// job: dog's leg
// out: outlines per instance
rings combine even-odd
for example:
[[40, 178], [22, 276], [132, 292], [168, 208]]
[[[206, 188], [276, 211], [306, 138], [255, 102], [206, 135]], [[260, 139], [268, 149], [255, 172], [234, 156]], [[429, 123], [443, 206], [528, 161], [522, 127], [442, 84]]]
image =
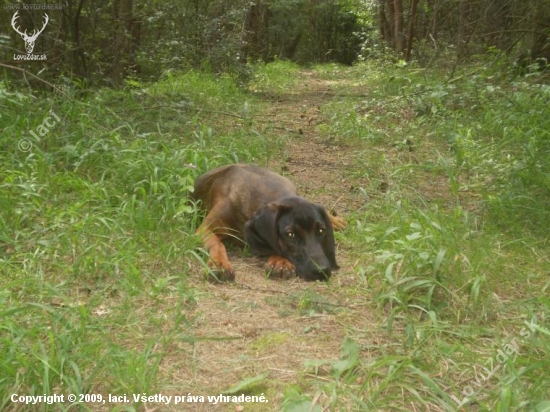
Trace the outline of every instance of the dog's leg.
[[217, 279], [221, 281], [231, 281], [235, 279], [235, 274], [228, 258], [226, 249], [221, 240], [223, 233], [216, 232], [218, 228], [223, 228], [224, 226], [218, 216], [216, 209], [213, 209], [207, 216], [204, 221], [197, 230], [196, 234], [200, 236], [204, 246], [204, 249], [209, 253], [210, 258], [207, 264], [212, 270]]
[[347, 222], [342, 218], [338, 216], [332, 215], [333, 214], [327, 212], [328, 215], [333, 228], [335, 231], [339, 231], [344, 229], [347, 225]]
[[296, 271], [295, 267], [291, 262], [284, 258], [280, 256], [276, 255], [271, 255], [268, 259], [265, 266], [265, 270], [268, 277], [276, 277], [286, 279], [292, 278], [296, 277]]

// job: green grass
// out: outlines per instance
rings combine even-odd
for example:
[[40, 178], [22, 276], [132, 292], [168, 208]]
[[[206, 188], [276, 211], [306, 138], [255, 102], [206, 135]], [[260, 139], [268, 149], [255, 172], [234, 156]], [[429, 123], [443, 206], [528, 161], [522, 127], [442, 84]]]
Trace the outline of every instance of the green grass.
[[[291, 383], [262, 379], [262, 387], [282, 410], [419, 410], [454, 411], [468, 394], [463, 410], [492, 411], [546, 411], [550, 400], [549, 254], [550, 172], [550, 89], [535, 77], [521, 78], [479, 64], [456, 71], [451, 82], [443, 70], [365, 64], [350, 68], [323, 66], [312, 69], [319, 79], [331, 81], [334, 97], [323, 104], [316, 131], [327, 144], [347, 147], [347, 168], [341, 172], [353, 185], [353, 196], [364, 205], [346, 216], [350, 228], [336, 236], [348, 252], [354, 283], [335, 292], [342, 302], [361, 300], [362, 306], [334, 305], [331, 300], [311, 290], [269, 300], [280, 317], [332, 316], [341, 320], [370, 314], [376, 321], [368, 330], [348, 322], [340, 353], [329, 359], [310, 355]], [[195, 177], [209, 168], [236, 161], [266, 164], [279, 156], [285, 143], [278, 135], [263, 133], [259, 123], [265, 104], [258, 96], [284, 93], [303, 81], [299, 68], [283, 61], [257, 68], [249, 92], [236, 86], [234, 80], [197, 73], [171, 74], [153, 85], [130, 81], [123, 90], [95, 90], [80, 98], [78, 89], [66, 88], [67, 95], [54, 98], [13, 90], [0, 82], [0, 150], [2, 154], [0, 197], [0, 409], [14, 409], [10, 394], [33, 395], [60, 393], [157, 393], [175, 389], [170, 374], [180, 368], [196, 368], [194, 328], [201, 314], [194, 311], [204, 292], [188, 282], [202, 270], [204, 257], [194, 233], [201, 216], [187, 199]], [[256, 349], [268, 357], [271, 346], [292, 340], [285, 330], [255, 338]], [[41, 125], [51, 109], [62, 119], [37, 141], [28, 133]], [[17, 144], [28, 137], [33, 147], [24, 153]], [[489, 378], [483, 368], [490, 364], [501, 367]], [[117, 410], [139, 410], [139, 404], [128, 403]], [[60, 406], [41, 404], [39, 410], [58, 410]], [[95, 410], [89, 402], [81, 410]], [[518, 349], [506, 346], [515, 339]]]
[[[154, 393], [161, 389], [158, 367], [170, 345], [190, 340], [186, 330], [192, 321], [181, 312], [195, 301], [195, 291], [187, 283], [190, 268], [202, 266], [202, 262], [194, 232], [198, 224], [199, 214], [187, 198], [196, 176], [214, 166], [235, 161], [265, 163], [278, 144], [275, 140], [270, 147], [246, 117], [254, 110], [251, 98], [227, 80], [192, 73], [180, 76], [174, 75], [153, 85], [135, 85], [122, 91], [98, 90], [85, 99], [34, 99], [23, 93], [14, 93], [3, 87], [0, 147], [3, 153], [0, 189], [0, 282], [2, 286], [0, 297], [0, 409], [11, 409], [10, 393], [28, 394], [59, 393], [59, 387], [67, 393]], [[38, 141], [29, 132], [42, 124], [50, 108], [62, 119]], [[32, 141], [32, 148], [24, 153], [17, 145], [22, 137]], [[239, 119], [240, 125], [231, 129], [222, 127], [227, 118]], [[57, 410], [55, 406], [44, 405], [43, 410]]]
[[[350, 176], [370, 183], [358, 188], [367, 205], [352, 217], [353, 228], [346, 232], [345, 242], [351, 244], [358, 262], [354, 270], [364, 283], [366, 300], [373, 296], [379, 311], [380, 324], [388, 333], [387, 345], [371, 345], [369, 335], [350, 326], [355, 342], [365, 342], [362, 348], [369, 360], [364, 362], [357, 360], [354, 371], [345, 378], [309, 386], [309, 392], [331, 395], [331, 408], [351, 410], [409, 410], [414, 403], [419, 410], [456, 410], [464, 400], [464, 410], [545, 410], [549, 404], [548, 379], [542, 369], [549, 367], [548, 288], [548, 244], [550, 191], [548, 121], [550, 113], [548, 86], [531, 79], [513, 79], [482, 67], [467, 68], [454, 76], [465, 76], [453, 82], [440, 73], [416, 68], [384, 67], [383, 71], [364, 64], [348, 71], [333, 66], [321, 72], [322, 77], [346, 77], [335, 92], [339, 97], [322, 107], [327, 121], [318, 130], [327, 141], [359, 147]], [[502, 364], [498, 363], [498, 352], [512, 339], [523, 342]], [[479, 374], [488, 361], [503, 367], [488, 379]], [[524, 321], [533, 321], [541, 329], [527, 330]], [[314, 397], [302, 396], [305, 406]], [[359, 89], [365, 94], [361, 97], [350, 92]], [[296, 394], [287, 396], [291, 405]], [[473, 68], [477, 75], [467, 75]]]
[[263, 93], [275, 95], [279, 93], [284, 93], [300, 82], [298, 75], [300, 71], [300, 67], [292, 62], [286, 61], [277, 61], [272, 63], [258, 66], [250, 82], [249, 87], [250, 90], [256, 93]]

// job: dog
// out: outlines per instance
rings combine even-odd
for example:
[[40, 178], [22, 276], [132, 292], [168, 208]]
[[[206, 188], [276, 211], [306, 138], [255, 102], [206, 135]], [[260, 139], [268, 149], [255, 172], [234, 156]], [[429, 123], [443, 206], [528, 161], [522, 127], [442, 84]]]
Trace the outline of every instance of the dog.
[[218, 280], [233, 281], [235, 274], [221, 239], [234, 238], [249, 245], [254, 255], [267, 258], [265, 269], [269, 276], [287, 278], [297, 276], [306, 280], [327, 280], [333, 271], [339, 268], [335, 256], [335, 243], [333, 230], [345, 228], [346, 224], [342, 218], [330, 214], [321, 206], [298, 196], [294, 185], [286, 178], [264, 168], [246, 164], [232, 164], [211, 170], [196, 179], [192, 199], [199, 202], [201, 209], [206, 210], [206, 217], [195, 233], [201, 238], [205, 250], [211, 255], [208, 264]]

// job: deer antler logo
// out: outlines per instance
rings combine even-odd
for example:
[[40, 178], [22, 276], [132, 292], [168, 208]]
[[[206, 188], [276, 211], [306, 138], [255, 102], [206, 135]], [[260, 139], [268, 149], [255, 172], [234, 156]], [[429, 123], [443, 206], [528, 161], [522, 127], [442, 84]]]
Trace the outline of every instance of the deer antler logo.
[[27, 31], [21, 32], [17, 26], [16, 28], [16, 21], [19, 16], [17, 10], [12, 19], [11, 24], [13, 28], [23, 39], [25, 43], [25, 47], [27, 52], [27, 54], [31, 54], [33, 51], [37, 37], [42, 33], [49, 21], [48, 15], [44, 12], [44, 20], [42, 28], [39, 30], [35, 29], [31, 36], [27, 35]]

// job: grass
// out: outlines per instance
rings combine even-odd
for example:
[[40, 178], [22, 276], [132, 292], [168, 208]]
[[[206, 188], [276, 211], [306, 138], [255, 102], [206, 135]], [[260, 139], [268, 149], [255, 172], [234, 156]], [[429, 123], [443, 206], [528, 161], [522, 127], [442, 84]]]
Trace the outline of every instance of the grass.
[[263, 65], [257, 69], [249, 85], [250, 90], [256, 93], [263, 93], [269, 95], [276, 95], [280, 93], [285, 93], [288, 89], [297, 85], [300, 81], [298, 75], [300, 72], [300, 67], [292, 62], [286, 61], [276, 61], [269, 64]]
[[[356, 266], [356, 274], [364, 279], [369, 274], [377, 279], [368, 281], [381, 315], [381, 323], [396, 342], [397, 348], [378, 348], [379, 354], [365, 363], [357, 362], [357, 373], [365, 382], [358, 386], [353, 378], [335, 392], [339, 400], [330, 405], [363, 410], [405, 410], [409, 402], [424, 410], [455, 410], [461, 406], [470, 410], [543, 410], [548, 407], [547, 378], [540, 378], [541, 368], [548, 366], [548, 327], [544, 320], [548, 314], [545, 292], [550, 285], [544, 275], [548, 269], [548, 198], [547, 129], [548, 109], [547, 86], [516, 79], [509, 86], [490, 69], [462, 82], [446, 82], [434, 72], [417, 69], [385, 68], [383, 77], [370, 67], [363, 66], [336, 91], [344, 97], [358, 87], [369, 90], [367, 100], [356, 97], [335, 99], [324, 106], [325, 116], [330, 119], [319, 131], [329, 141], [358, 145], [362, 149], [351, 172], [353, 176], [367, 178], [369, 184], [359, 189], [369, 203], [367, 210], [356, 213], [355, 228], [346, 237], [359, 251], [371, 250], [373, 262], [366, 267]], [[483, 379], [482, 368], [489, 363], [497, 365], [499, 351], [514, 337], [524, 343], [498, 367], [506, 365], [491, 379]], [[527, 330], [521, 321], [532, 321], [536, 317], [542, 330]], [[364, 252], [357, 252], [357, 259], [362, 261]], [[356, 341], [366, 340], [359, 334]]]
[[[195, 301], [195, 291], [186, 284], [190, 270], [200, 266], [202, 260], [194, 234], [199, 215], [187, 198], [195, 177], [202, 171], [220, 164], [236, 161], [264, 163], [269, 155], [263, 137], [248, 124], [244, 114], [235, 114], [247, 104], [248, 97], [226, 81], [227, 88], [216, 89], [223, 82], [191, 74], [170, 78], [153, 85], [119, 91], [101, 90], [86, 100], [35, 100], [29, 95], [13, 93], [5, 89], [2, 147], [4, 154], [0, 202], [3, 210], [0, 221], [2, 294], [0, 299], [2, 324], [0, 403], [3, 409], [12, 406], [9, 396], [13, 392], [30, 395], [54, 392], [60, 388], [77, 393], [96, 392], [108, 387], [113, 393], [152, 392], [159, 388], [159, 366], [168, 343], [185, 342], [190, 338], [185, 332], [191, 321], [181, 312]], [[27, 132], [40, 125], [51, 106], [63, 119], [25, 153], [18, 148], [18, 139], [32, 136]], [[243, 120], [234, 130], [217, 129], [228, 115]], [[200, 110], [180, 104], [180, 100], [194, 102]], [[209, 125], [200, 120], [201, 111], [211, 120]], [[173, 308], [164, 308], [166, 299], [174, 299]], [[178, 332], [164, 330], [168, 323], [178, 328]], [[20, 116], [21, 112], [34, 113], [28, 117]], [[44, 405], [45, 411], [56, 407]]]
[[[362, 64], [355, 67], [321, 66], [304, 73], [286, 61], [258, 67], [248, 91], [237, 87], [232, 78], [217, 78], [196, 72], [170, 74], [153, 85], [130, 80], [122, 90], [95, 90], [83, 95], [76, 85], [62, 97], [39, 96], [28, 90], [16, 92], [0, 82], [2, 172], [0, 194], [0, 409], [36, 410], [36, 406], [13, 404], [10, 395], [93, 394], [191, 393], [190, 385], [203, 390], [192, 395], [265, 394], [273, 410], [412, 410], [543, 411], [549, 408], [550, 327], [548, 218], [550, 194], [548, 130], [550, 89], [533, 76], [520, 78], [482, 63], [456, 70], [450, 80], [442, 70]], [[262, 127], [268, 96], [282, 96], [313, 77], [322, 84], [318, 120], [310, 124], [317, 140], [345, 151], [339, 191], [347, 208], [348, 230], [337, 234], [343, 268], [330, 285], [313, 286], [263, 280], [273, 290], [282, 284], [283, 293], [261, 297], [251, 288], [242, 302], [228, 298], [234, 289], [200, 283], [205, 258], [193, 233], [202, 216], [187, 199], [195, 178], [209, 168], [236, 161], [279, 165], [290, 141], [308, 138], [279, 135]], [[239, 363], [256, 356], [253, 368], [241, 368], [240, 380], [230, 381], [234, 359], [214, 373], [225, 376], [224, 387], [208, 386], [199, 349], [210, 343], [237, 350]], [[313, 352], [297, 359], [287, 378], [265, 375], [265, 362], [281, 347], [289, 357], [316, 342], [340, 344], [340, 352]], [[270, 329], [250, 328], [248, 341], [223, 332], [231, 327], [231, 317], [241, 313], [253, 322], [264, 307], [272, 315]], [[144, 410], [146, 405], [133, 401], [126, 403], [79, 403], [81, 410]], [[37, 131], [51, 109], [60, 119], [37, 141], [28, 131]], [[206, 303], [212, 298], [222, 306], [223, 330], [209, 317]], [[69, 406], [41, 404], [40, 410], [70, 410]], [[24, 137], [33, 144], [24, 152], [18, 143]], [[247, 404], [251, 410], [265, 410], [265, 405]], [[177, 380], [184, 370], [190, 381]]]

